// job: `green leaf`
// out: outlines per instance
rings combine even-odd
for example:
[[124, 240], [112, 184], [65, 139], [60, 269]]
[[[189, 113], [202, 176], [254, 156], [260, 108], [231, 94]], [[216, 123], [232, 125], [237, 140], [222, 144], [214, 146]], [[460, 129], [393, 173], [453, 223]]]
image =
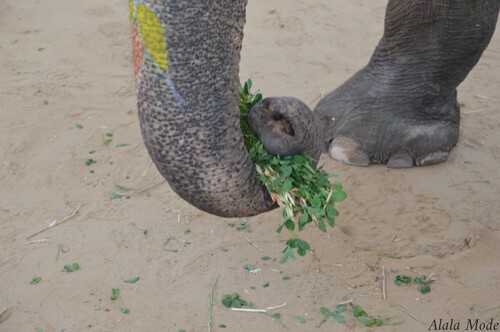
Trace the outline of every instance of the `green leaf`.
[[298, 218], [299, 226], [301, 225], [304, 226], [306, 224], [311, 221], [311, 219], [308, 213], [304, 213]]
[[325, 224], [322, 220], [317, 223], [317, 227], [323, 232], [327, 232], [327, 229]]
[[231, 307], [240, 308], [244, 306], [248, 305], [247, 301], [241, 298], [239, 294], [235, 293], [231, 294], [227, 294], [222, 297], [222, 304], [226, 307], [230, 308]]
[[260, 258], [265, 261], [271, 260], [271, 257], [267, 256], [264, 256]]
[[332, 315], [332, 313], [325, 307], [321, 307], [320, 309], [320, 313], [327, 318], [327, 317]]
[[35, 277], [33, 277], [31, 282], [30, 283], [30, 284], [35, 285], [41, 282], [42, 278], [43, 277], [37, 276]]
[[327, 205], [325, 211], [326, 209], [326, 213], [327, 217], [332, 218], [336, 218], [334, 217], [338, 216], [338, 212], [334, 207], [333, 205]]
[[398, 286], [407, 285], [407, 286], [411, 284], [412, 282], [412, 281], [411, 277], [404, 275], [399, 275], [395, 277], [394, 283]]
[[295, 229], [295, 222], [294, 224], [293, 220], [289, 219], [285, 222], [285, 227], [290, 231], [294, 231]]
[[283, 166], [281, 169], [282, 178], [283, 177], [289, 177], [292, 173], [293, 170], [291, 166]]
[[345, 200], [347, 196], [344, 191], [334, 191], [332, 195], [332, 200], [335, 202], [341, 202]]
[[295, 255], [293, 253], [292, 248], [288, 245], [285, 249], [282, 256], [279, 261], [280, 264], [284, 264], [288, 259], [296, 259]]
[[140, 280], [140, 277], [138, 276], [136, 277], [135, 277], [124, 280], [125, 283], [128, 283], [133, 284]]
[[413, 283], [419, 285], [419, 284], [423, 284], [426, 280], [427, 279], [426, 276], [418, 276], [420, 277], [416, 277], [413, 279]]
[[305, 256], [305, 255], [310, 249], [310, 245], [305, 241], [298, 239], [296, 240], [297, 246], [297, 251], [300, 256]]
[[295, 319], [300, 323], [304, 324], [306, 321], [303, 317], [299, 316], [295, 316]]
[[332, 311], [332, 316], [335, 320], [336, 321], [341, 324], [345, 324], [346, 323], [346, 319], [340, 314], [338, 312], [334, 311], [333, 313]]
[[284, 276], [283, 275], [282, 280], [286, 281], [290, 280], [290, 277], [288, 276]]
[[239, 224], [236, 225], [235, 228], [240, 231], [243, 230], [247, 229], [248, 228], [247, 224], [245, 220], [240, 220]]
[[127, 307], [123, 306], [122, 307], [121, 305], [120, 310], [123, 314], [127, 314], [129, 313], [129, 309]]
[[119, 297], [119, 288], [112, 288], [112, 293], [110, 299], [110, 300], [114, 301], [115, 300]]
[[245, 266], [244, 264], [244, 269], [248, 271], [251, 271], [255, 269], [255, 268], [254, 266], [250, 264], [246, 264]]
[[222, 324], [219, 324], [218, 327], [221, 328], [226, 328], [226, 325]]
[[271, 317], [274, 319], [279, 320], [281, 317], [281, 313], [274, 313], [276, 314], [272, 314]]
[[292, 181], [289, 179], [288, 179], [282, 184], [280, 192], [283, 193], [290, 191], [293, 185], [292, 186]]
[[74, 126], [78, 129], [83, 129], [84, 127], [84, 126], [78, 123]]
[[310, 202], [313, 207], [318, 208], [321, 206], [321, 199], [318, 197], [316, 197], [312, 199], [311, 202]]
[[420, 291], [421, 294], [425, 294], [429, 293], [431, 289], [430, 285], [426, 284], [425, 285], [421, 285], [416, 288]]
[[361, 306], [355, 305], [353, 311], [354, 318], [355, 317], [357, 317], [366, 316], [366, 312], [360, 307]]
[[244, 90], [246, 94], [249, 94], [250, 90], [252, 86], [252, 82], [251, 79], [249, 79], [245, 82], [244, 86]]
[[335, 311], [339, 313], [341, 313], [347, 310], [347, 306], [344, 304], [339, 304], [336, 306], [336, 310]]
[[35, 332], [43, 332], [43, 329], [38, 327], [35, 327]]
[[116, 192], [111, 192], [109, 193], [108, 193], [110, 200], [117, 199], [117, 198], [121, 198], [125, 195], [120, 194]]
[[347, 197], [346, 193], [342, 191], [334, 191], [332, 195], [332, 200], [335, 202], [339, 203], [346, 199]]
[[222, 299], [222, 303], [224, 306], [229, 308], [230, 306], [231, 308], [232, 301], [229, 299]]
[[87, 159], [87, 161], [85, 163], [86, 166], [89, 166], [96, 163], [98, 162], [93, 159]]
[[327, 222], [329, 226], [333, 228], [335, 225], [335, 220], [333, 219], [327, 219]]
[[378, 319], [365, 316], [358, 316], [360, 317], [356, 317], [356, 318], [359, 322], [367, 327], [376, 326], [382, 326], [384, 322], [383, 321], [383, 320]]
[[307, 206], [306, 208], [309, 213], [315, 216], [316, 216], [317, 219], [320, 219], [325, 216], [325, 212], [324, 210], [320, 208], [316, 208]]
[[64, 268], [67, 273], [68, 271], [68, 273], [77, 271], [80, 268], [78, 263], [74, 263], [72, 264], [68, 264], [64, 265]]
[[252, 101], [251, 106], [253, 106], [257, 103], [263, 99], [261, 98], [263, 98], [261, 93], [256, 93]]

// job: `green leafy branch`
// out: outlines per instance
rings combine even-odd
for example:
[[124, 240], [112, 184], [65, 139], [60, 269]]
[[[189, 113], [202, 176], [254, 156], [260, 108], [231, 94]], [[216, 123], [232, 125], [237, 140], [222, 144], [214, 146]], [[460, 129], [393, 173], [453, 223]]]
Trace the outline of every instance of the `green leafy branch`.
[[282, 209], [283, 221], [276, 231], [280, 233], [285, 228], [291, 232], [279, 263], [284, 263], [289, 259], [295, 259], [294, 250], [302, 257], [310, 250], [310, 244], [298, 237], [298, 232], [302, 231], [305, 225], [312, 223], [323, 232], [327, 232], [327, 225], [334, 228], [336, 216], [340, 215], [334, 204], [342, 201], [347, 197], [341, 184], [337, 182], [331, 183], [330, 178], [334, 176], [329, 174], [321, 167], [315, 169], [312, 165], [312, 158], [304, 153], [284, 157], [273, 155], [266, 151], [263, 144], [251, 130], [248, 124], [248, 114], [251, 108], [263, 98], [260, 93], [252, 94], [250, 90], [253, 83], [249, 79], [243, 86], [239, 85], [239, 106], [241, 114], [240, 123], [246, 147], [256, 167], [258, 178], [268, 191], [271, 197]]
[[[373, 317], [367, 314], [359, 305], [355, 305], [351, 303], [350, 308], [352, 309], [352, 313], [356, 320], [362, 324], [367, 327], [387, 325], [390, 323], [390, 318], [384, 318], [382, 319]], [[342, 313], [347, 312], [348, 306], [344, 304], [338, 304], [334, 311], [330, 311], [327, 307], [321, 307], [320, 312], [324, 317], [323, 319], [317, 327], [319, 327], [324, 323], [331, 317], [336, 321], [341, 324], [346, 324], [346, 319]]]
[[408, 287], [413, 284], [416, 284], [418, 289], [421, 294], [426, 294], [430, 292], [431, 291], [431, 287], [429, 286], [435, 281], [430, 279], [432, 275], [428, 277], [424, 275], [417, 277], [413, 278], [413, 280], [410, 276], [404, 275], [399, 275], [395, 277], [394, 283], [398, 286], [408, 286]]
[[234, 308], [240, 308], [249, 304], [246, 300], [242, 299], [240, 295], [236, 293], [231, 293], [233, 294], [227, 294], [222, 297], [222, 303], [225, 307], [229, 308], [233, 307]]

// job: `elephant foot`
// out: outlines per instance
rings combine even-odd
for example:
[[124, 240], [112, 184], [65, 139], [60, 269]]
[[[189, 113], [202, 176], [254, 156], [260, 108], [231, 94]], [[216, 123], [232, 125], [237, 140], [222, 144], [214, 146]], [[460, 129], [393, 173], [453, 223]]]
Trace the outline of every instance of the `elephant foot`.
[[[388, 92], [380, 92], [374, 100], [368, 96], [366, 90], [360, 89], [356, 84], [346, 89], [341, 89], [324, 98], [315, 109], [315, 113], [319, 117], [324, 142], [331, 158], [349, 165], [358, 166], [367, 166], [371, 164], [385, 164], [390, 168], [405, 168], [436, 164], [446, 161], [452, 149], [456, 144], [459, 136], [459, 109], [455, 93], [448, 97], [438, 101], [431, 107], [434, 112], [422, 106], [421, 100], [413, 100], [407, 95], [405, 104], [401, 104]], [[339, 96], [339, 92], [351, 96], [347, 102], [344, 96]], [[361, 97], [352, 97], [353, 93], [365, 94]]]
[[457, 100], [457, 88], [477, 62], [489, 42], [494, 31], [498, 15], [498, 2], [483, 0], [474, 3], [468, 2], [455, 6], [439, 1], [400, 1], [390, 0], [386, 12], [384, 35], [375, 50], [367, 66], [358, 72], [341, 86], [320, 100], [314, 111], [320, 121], [324, 147], [332, 158], [350, 165], [366, 166], [372, 163], [385, 164], [391, 168], [403, 168], [435, 164], [446, 161], [459, 136], [460, 109]]

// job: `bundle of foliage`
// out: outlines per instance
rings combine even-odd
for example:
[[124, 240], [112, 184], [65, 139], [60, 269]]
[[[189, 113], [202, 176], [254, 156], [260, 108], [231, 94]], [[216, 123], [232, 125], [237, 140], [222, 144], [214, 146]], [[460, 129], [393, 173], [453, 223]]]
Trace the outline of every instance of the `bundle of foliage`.
[[251, 108], [262, 99], [262, 95], [258, 93], [252, 94], [250, 90], [253, 83], [249, 79], [244, 85], [239, 87], [239, 106], [241, 114], [240, 123], [246, 147], [255, 166], [258, 174], [258, 178], [266, 188], [273, 199], [282, 209], [283, 221], [277, 229], [278, 234], [285, 228], [291, 232], [279, 263], [285, 263], [289, 258], [295, 259], [294, 250], [302, 257], [310, 250], [310, 244], [298, 237], [298, 232], [302, 231], [305, 225], [313, 223], [323, 232], [327, 232], [327, 225], [334, 228], [336, 216], [340, 215], [334, 204], [343, 201], [346, 197], [341, 183], [329, 180], [335, 175], [326, 173], [322, 167], [314, 168], [312, 164], [312, 158], [304, 153], [284, 157], [272, 155], [266, 151], [262, 143], [249, 127], [247, 119]]

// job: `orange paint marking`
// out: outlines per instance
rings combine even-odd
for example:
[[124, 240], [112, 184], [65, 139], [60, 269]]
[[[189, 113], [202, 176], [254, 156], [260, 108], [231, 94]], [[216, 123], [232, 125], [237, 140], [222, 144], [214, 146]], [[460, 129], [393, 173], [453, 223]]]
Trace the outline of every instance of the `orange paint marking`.
[[144, 48], [141, 41], [141, 38], [138, 31], [137, 24], [135, 21], [132, 28], [132, 44], [133, 54], [134, 76], [134, 80], [137, 85], [137, 81], [140, 69], [142, 64], [144, 52]]

